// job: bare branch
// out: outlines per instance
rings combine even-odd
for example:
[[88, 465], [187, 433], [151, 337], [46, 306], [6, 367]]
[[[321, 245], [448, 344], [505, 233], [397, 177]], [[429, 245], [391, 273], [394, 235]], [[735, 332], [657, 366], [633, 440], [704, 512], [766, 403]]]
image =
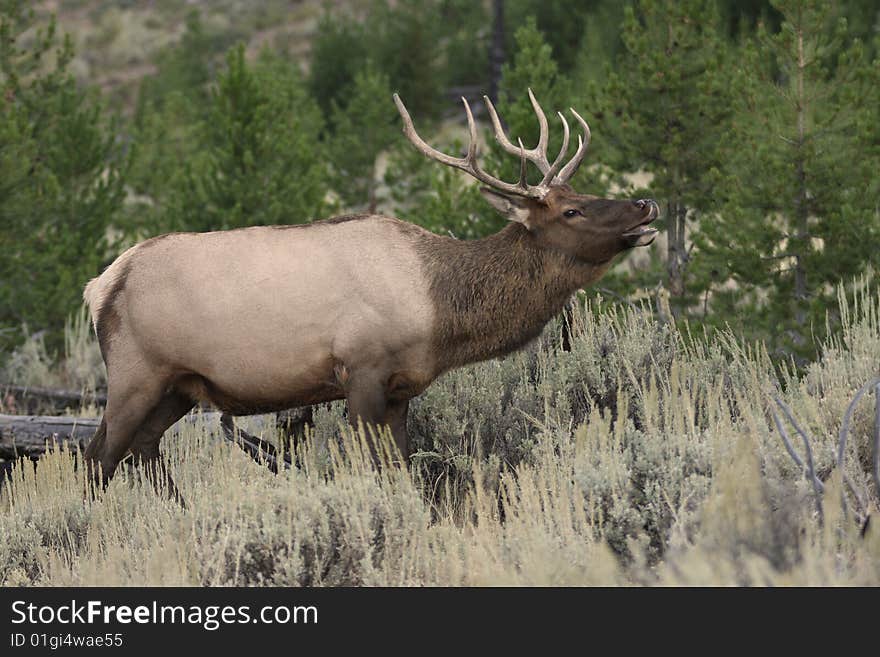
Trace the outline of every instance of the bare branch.
[[837, 464], [839, 468], [843, 467], [845, 451], [849, 428], [854, 410], [861, 397], [873, 387], [880, 385], [880, 376], [872, 380], [860, 388], [846, 410], [840, 430], [839, 435], [839, 441], [837, 459]]
[[[788, 406], [776, 395], [774, 399], [803, 440], [807, 460], [805, 476], [813, 485], [816, 508], [820, 524], [824, 522], [824, 515], [822, 505], [822, 496], [824, 492], [824, 484], [816, 477], [812, 452], [809, 439], [806, 433], [800, 428]], [[788, 452], [799, 466], [803, 468], [803, 463], [794, 450], [780, 420], [771, 406], [770, 411]]]
[[824, 492], [824, 484], [816, 477], [814, 469], [812, 451], [808, 437], [794, 418], [788, 406], [777, 397], [773, 397], [777, 404], [790, 421], [792, 425], [801, 437], [804, 444], [807, 458], [807, 463], [805, 464], [795, 451], [785, 430], [775, 411], [770, 407], [771, 414], [782, 438], [787, 451], [797, 465], [805, 470], [805, 476], [813, 485], [816, 494], [820, 494]]

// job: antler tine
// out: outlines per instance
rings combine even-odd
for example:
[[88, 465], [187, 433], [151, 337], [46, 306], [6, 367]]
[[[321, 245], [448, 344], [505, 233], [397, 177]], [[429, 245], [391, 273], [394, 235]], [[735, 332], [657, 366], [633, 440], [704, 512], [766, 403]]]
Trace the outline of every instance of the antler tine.
[[477, 130], [470, 107], [466, 99], [462, 98], [467, 117], [470, 137], [466, 156], [462, 158], [454, 157], [441, 152], [428, 145], [418, 134], [410, 116], [399, 96], [395, 93], [393, 98], [404, 123], [403, 133], [415, 147], [426, 156], [437, 161], [464, 171], [476, 179], [487, 185], [508, 193], [531, 198], [542, 198], [546, 192], [546, 188], [538, 186], [521, 185], [522, 179], [516, 184], [507, 183], [488, 174], [482, 170], [477, 160]]
[[[530, 89], [529, 90], [529, 97], [539, 122], [540, 133], [538, 143], [534, 149], [524, 149], [525, 157], [536, 165], [544, 176], [551, 167], [546, 155], [549, 130], [548, 122], [544, 113]], [[495, 134], [496, 139], [503, 149], [512, 155], [518, 156], [522, 154], [520, 148], [509, 139], [502, 126], [497, 112], [491, 100], [484, 95], [484, 101], [488, 110]]]
[[520, 154], [520, 175], [518, 185], [525, 190], [528, 187], [527, 182], [527, 163], [524, 146], [521, 139], [518, 139]]
[[534, 150], [541, 161], [536, 163], [545, 175], [550, 167], [547, 157], [547, 153], [549, 130], [548, 122], [545, 114], [530, 88], [528, 88], [528, 95], [535, 113], [539, 122], [539, 140], [537, 145]]
[[844, 458], [849, 427], [856, 406], [863, 395], [870, 391], [872, 387], [880, 384], [880, 376], [868, 382], [859, 389], [850, 403], [845, 412], [839, 433], [837, 460], [838, 467], [842, 467]]
[[812, 483], [814, 490], [817, 495], [824, 492], [824, 485], [815, 474], [814, 464], [812, 451], [808, 435], [803, 431], [794, 417], [789, 407], [778, 397], [773, 397], [777, 404], [791, 423], [795, 430], [800, 436], [804, 444], [806, 459], [806, 464], [798, 457], [782, 424], [772, 407], [770, 409], [771, 414], [778, 429], [788, 452], [798, 466], [805, 469], [805, 478]]
[[[822, 496], [824, 492], [824, 485], [816, 476], [812, 451], [807, 434], [801, 429], [789, 408], [778, 396], [774, 396], [774, 400], [786, 416], [802, 439], [804, 444], [806, 459], [806, 467], [805, 478], [812, 483], [817, 514], [820, 524], [824, 524], [824, 515], [822, 503]], [[769, 410], [782, 437], [787, 450], [797, 464], [803, 468], [804, 464], [794, 450], [780, 420], [771, 406]]]
[[555, 178], [553, 182], [557, 184], [563, 184], [568, 182], [575, 174], [584, 158], [591, 139], [591, 133], [587, 122], [572, 107], [570, 110], [581, 126], [584, 132], [583, 140], [579, 134], [578, 141], [578, 148], [574, 156], [563, 168]]
[[502, 126], [496, 110], [492, 102], [486, 94], [483, 98], [490, 115], [491, 120], [495, 134], [496, 139], [503, 148], [510, 154], [519, 154], [519, 150], [508, 138]]
[[553, 163], [545, 174], [540, 184], [543, 186], [550, 184], [553, 180], [562, 163], [563, 159], [567, 152], [569, 143], [570, 131], [568, 123], [561, 112], [556, 112], [563, 125], [563, 142], [559, 153]]
[[410, 115], [397, 93], [392, 96], [404, 123], [403, 132], [410, 142], [420, 151], [426, 156], [447, 165], [459, 168], [464, 168], [467, 163], [466, 158], [456, 158], [445, 154], [433, 148], [429, 145], [420, 137], [415, 129]]
[[477, 130], [471, 109], [467, 100], [463, 95], [461, 98], [465, 109], [468, 124], [469, 136], [469, 142], [466, 159], [473, 165], [476, 165], [477, 135]]

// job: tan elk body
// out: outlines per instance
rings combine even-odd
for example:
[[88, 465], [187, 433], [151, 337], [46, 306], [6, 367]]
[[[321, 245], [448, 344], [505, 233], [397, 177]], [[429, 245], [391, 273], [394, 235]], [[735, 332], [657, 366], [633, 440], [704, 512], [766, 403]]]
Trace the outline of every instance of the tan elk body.
[[[86, 451], [87, 461], [101, 465], [105, 482], [127, 451], [147, 463], [158, 463], [161, 434], [199, 401], [206, 401], [233, 415], [266, 412], [346, 398], [351, 422], [390, 426], [403, 459], [407, 457], [406, 416], [408, 402], [448, 369], [511, 352], [535, 337], [575, 291], [599, 279], [619, 252], [652, 241], [656, 231], [647, 227], [659, 211], [652, 201], [618, 201], [577, 194], [566, 184], [583, 158], [590, 135], [585, 122], [575, 113], [586, 133], [571, 161], [561, 168], [570, 133], [563, 118], [564, 146], [552, 165], [546, 158], [547, 121], [530, 92], [542, 129], [537, 148], [527, 150], [508, 141], [492, 105], [487, 102], [498, 139], [506, 150], [522, 158], [519, 183], [504, 183], [484, 173], [476, 162], [476, 127], [465, 101], [472, 140], [465, 158], [453, 158], [432, 149], [419, 138], [401, 101], [395, 96], [408, 138], [427, 156], [463, 170], [487, 185], [483, 195], [512, 222], [499, 233], [480, 240], [463, 241], [433, 233], [390, 217], [374, 215], [345, 216], [305, 225], [258, 227], [207, 233], [174, 233], [150, 239], [127, 250], [86, 287], [85, 293], [108, 372], [108, 400], [102, 424]], [[526, 161], [535, 164], [545, 176], [538, 186], [525, 183]]]

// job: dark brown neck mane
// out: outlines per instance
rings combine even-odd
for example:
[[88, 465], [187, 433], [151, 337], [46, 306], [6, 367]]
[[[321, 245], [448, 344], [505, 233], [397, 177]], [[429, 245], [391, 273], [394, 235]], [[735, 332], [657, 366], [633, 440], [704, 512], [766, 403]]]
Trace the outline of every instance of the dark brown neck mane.
[[573, 292], [596, 279], [606, 269], [576, 261], [568, 255], [540, 248], [531, 233], [522, 225], [515, 223], [484, 239], [464, 241], [433, 235], [420, 243], [419, 247], [430, 281], [430, 292], [437, 316], [434, 343], [440, 372], [462, 365], [503, 355], [520, 348], [539, 335], [549, 320], [560, 311]]

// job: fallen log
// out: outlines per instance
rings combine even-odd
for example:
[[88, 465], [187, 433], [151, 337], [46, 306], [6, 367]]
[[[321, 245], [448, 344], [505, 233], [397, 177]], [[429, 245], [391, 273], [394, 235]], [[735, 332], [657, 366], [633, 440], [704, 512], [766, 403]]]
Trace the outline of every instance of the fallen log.
[[[0, 414], [0, 459], [15, 459], [19, 457], [37, 458], [45, 451], [47, 444], [51, 445], [53, 440], [59, 444], [83, 448], [94, 434], [100, 423], [100, 419], [65, 416], [44, 416], [6, 415]], [[216, 411], [187, 414], [180, 422], [171, 427], [170, 431], [175, 431], [181, 422], [194, 423], [200, 421], [223, 428], [226, 435], [230, 436], [231, 418], [226, 421], [226, 427], [221, 422], [221, 413]], [[254, 445], [252, 456], [262, 453], [264, 461], [267, 453], [266, 442], [245, 433], [246, 439]], [[258, 416], [249, 418], [249, 425], [261, 428], [266, 427], [266, 419]], [[281, 417], [285, 422], [289, 420], [289, 416], [285, 415]], [[289, 456], [285, 454], [287, 461]]]
[[34, 457], [45, 451], [47, 442], [51, 443], [54, 438], [59, 444], [73, 442], [82, 447], [94, 434], [100, 422], [99, 418], [87, 418], [46, 416], [0, 415], [0, 458], [14, 459], [20, 456]]
[[0, 384], [0, 410], [12, 413], [33, 415], [39, 412], [61, 412], [69, 408], [80, 408], [85, 405], [92, 404], [99, 406], [105, 406], [107, 397], [105, 391], [78, 391], [9, 384]]

